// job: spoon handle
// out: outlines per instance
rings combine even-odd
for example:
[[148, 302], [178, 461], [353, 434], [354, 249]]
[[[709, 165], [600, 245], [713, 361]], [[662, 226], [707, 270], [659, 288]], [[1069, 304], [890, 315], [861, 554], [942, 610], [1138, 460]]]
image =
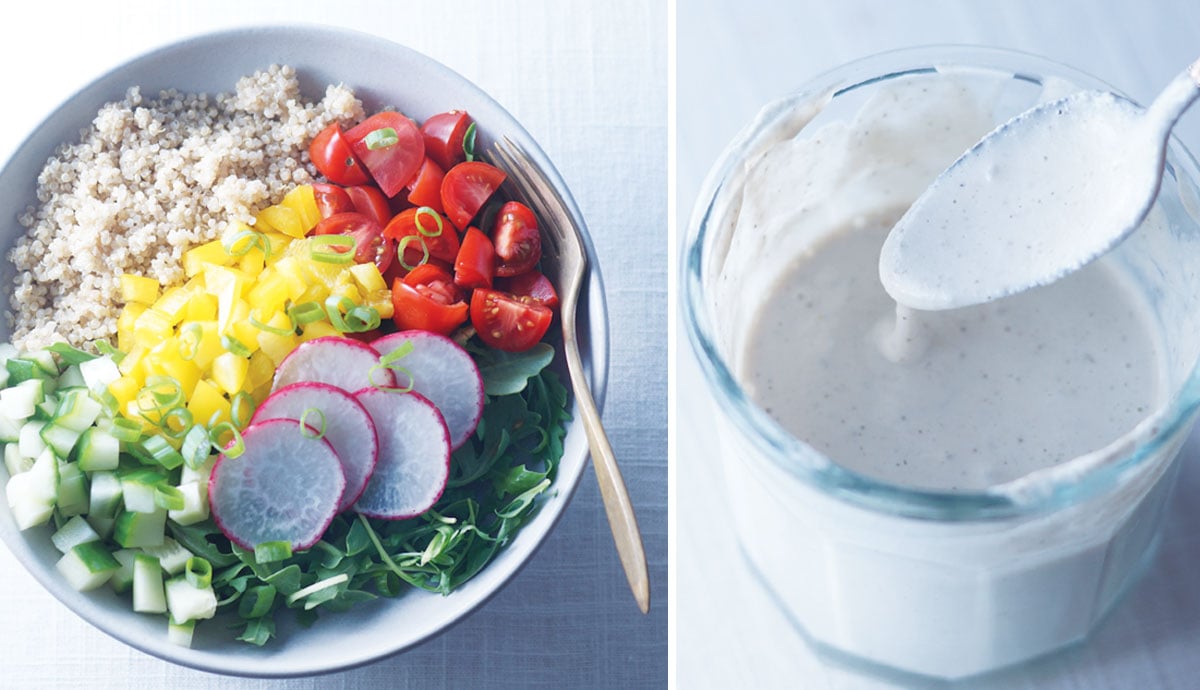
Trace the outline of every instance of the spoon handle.
[[1177, 120], [1200, 95], [1200, 59], [1198, 59], [1185, 70], [1172, 80], [1162, 92], [1150, 105], [1147, 110], [1147, 115], [1151, 122], [1159, 127], [1164, 139]]

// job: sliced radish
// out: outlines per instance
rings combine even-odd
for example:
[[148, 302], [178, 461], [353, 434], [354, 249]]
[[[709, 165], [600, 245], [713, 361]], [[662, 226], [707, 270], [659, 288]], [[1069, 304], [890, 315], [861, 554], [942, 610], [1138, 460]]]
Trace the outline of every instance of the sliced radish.
[[272, 419], [304, 420], [309, 427], [320, 426], [322, 415], [324, 420], [324, 437], [340, 459], [346, 479], [346, 487], [338, 508], [339, 513], [354, 504], [365, 488], [376, 465], [378, 454], [378, 442], [375, 427], [370, 414], [354, 396], [339, 388], [324, 383], [302, 382], [283, 387], [268, 396], [253, 414], [250, 424]]
[[449, 475], [450, 444], [448, 430], [437, 408], [420, 394], [383, 391], [377, 388], [365, 388], [354, 394], [372, 416], [379, 436], [379, 459], [368, 486], [354, 506], [357, 511], [367, 516], [388, 519], [402, 519], [416, 516], [433, 506], [444, 491]]
[[309, 548], [318, 541], [336, 514], [346, 484], [340, 460], [328, 441], [303, 434], [300, 422], [278, 418], [251, 425], [241, 433], [245, 451], [236, 457], [220, 455], [214, 465], [208, 487], [210, 510], [216, 524], [231, 541], [246, 549], [271, 541], [288, 541], [294, 551]]
[[383, 356], [392, 352], [407, 342], [412, 342], [413, 350], [394, 365], [411, 373], [413, 389], [433, 403], [441, 413], [449, 430], [452, 450], [460, 447], [476, 429], [481, 418], [485, 401], [484, 387], [477, 364], [468, 352], [448, 337], [426, 331], [410, 330], [388, 335], [375, 340], [371, 345]]
[[380, 354], [371, 346], [350, 338], [338, 336], [328, 336], [314, 339], [301, 344], [284, 358], [277, 368], [273, 385], [273, 391], [296, 382], [316, 382], [325, 383], [349, 391], [355, 391], [368, 386], [394, 386], [394, 377], [387, 368], [378, 368]]

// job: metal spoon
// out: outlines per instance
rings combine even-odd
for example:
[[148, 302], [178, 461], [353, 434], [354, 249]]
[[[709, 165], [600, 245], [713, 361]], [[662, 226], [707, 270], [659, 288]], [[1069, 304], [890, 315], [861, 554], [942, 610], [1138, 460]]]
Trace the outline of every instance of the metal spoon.
[[549, 264], [550, 277], [558, 289], [565, 355], [576, 401], [589, 443], [592, 463], [596, 473], [602, 498], [621, 562], [631, 590], [642, 613], [648, 613], [650, 600], [647, 564], [641, 537], [632, 505], [611, 446], [607, 438], [582, 368], [575, 327], [575, 315], [579, 290], [584, 278], [588, 260], [579, 231], [559, 194], [534, 161], [530, 159], [520, 146], [506, 137], [491, 148], [491, 160], [509, 175], [517, 193], [536, 213], [543, 228], [544, 256], [552, 260]]
[[1035, 107], [995, 129], [941, 174], [892, 229], [880, 253], [880, 277], [887, 292], [898, 302], [912, 308], [930, 310], [957, 308], [990, 301], [1060, 279], [1110, 250], [1132, 232], [1148, 214], [1161, 183], [1169, 132], [1183, 112], [1200, 96], [1200, 63], [1199, 59], [1175, 78], [1146, 110], [1110, 92], [1081, 92]]

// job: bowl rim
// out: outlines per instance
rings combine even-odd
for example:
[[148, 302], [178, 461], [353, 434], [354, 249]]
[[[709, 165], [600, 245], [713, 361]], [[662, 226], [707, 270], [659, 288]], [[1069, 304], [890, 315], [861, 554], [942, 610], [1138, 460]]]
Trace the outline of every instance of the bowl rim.
[[[269, 35], [299, 36], [319, 35], [331, 40], [348, 41], [419, 63], [422, 69], [441, 78], [458, 82], [498, 117], [496, 124], [521, 145], [559, 191], [583, 238], [588, 267], [576, 317], [582, 323], [581, 354], [598, 410], [603, 410], [607, 389], [610, 350], [606, 295], [594, 245], [578, 206], [560, 173], [524, 126], [485, 90], [430, 56], [392, 40], [352, 29], [301, 22], [281, 22], [269, 24], [251, 24], [193, 34], [142, 52], [99, 75], [54, 106], [0, 165], [0, 183], [13, 162], [34, 154], [36, 134], [50, 125], [87, 127], [96, 114], [93, 110], [85, 123], [67, 119], [62, 112], [72, 103], [104, 93], [115, 83], [137, 86], [121, 78], [124, 73], [191, 49], [231, 42], [255, 44]], [[309, 663], [286, 668], [268, 663], [245, 663], [246, 656], [225, 656], [219, 664], [192, 648], [173, 646], [163, 633], [161, 640], [142, 639], [135, 631], [105, 624], [112, 614], [90, 600], [90, 592], [78, 592], [69, 587], [53, 567], [46, 568], [30, 547], [27, 536], [16, 529], [9, 509], [0, 510], [0, 539], [32, 576], [62, 604], [103, 633], [143, 652], [175, 664], [222, 675], [261, 678], [286, 678], [334, 673], [369, 664], [413, 648], [459, 624], [482, 607], [524, 569], [556, 527], [579, 486], [589, 458], [581, 420], [574, 414], [564, 444], [564, 461], [573, 448], [580, 457], [570, 472], [563, 472], [563, 462], [551, 488], [556, 494], [553, 501], [547, 501], [538, 512], [550, 514], [536, 532], [528, 524], [501, 552], [516, 552], [519, 543], [525, 554], [496, 576], [489, 589], [480, 593], [471, 592], [472, 600], [450, 617], [394, 647], [369, 651], [332, 663]], [[386, 606], [418, 593], [406, 592], [399, 597], [373, 605]], [[272, 63], [266, 57], [267, 64], [247, 65], [245, 75]], [[487, 141], [487, 131], [480, 124], [479, 141]], [[561, 348], [556, 349], [556, 366], [561, 366]], [[496, 569], [497, 563], [493, 561], [480, 574]], [[135, 614], [130, 607], [120, 614]]]

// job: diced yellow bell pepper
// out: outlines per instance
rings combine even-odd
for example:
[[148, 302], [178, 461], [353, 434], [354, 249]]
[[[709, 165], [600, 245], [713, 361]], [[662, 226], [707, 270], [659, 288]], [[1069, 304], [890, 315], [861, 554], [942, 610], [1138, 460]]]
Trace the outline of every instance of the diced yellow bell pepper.
[[295, 303], [308, 287], [297, 257], [288, 255], [280, 258], [271, 268], [288, 283], [288, 297]]
[[302, 341], [306, 341], [321, 337], [342, 335], [327, 321], [323, 320], [320, 320], [309, 323], [302, 327], [302, 334], [299, 339]]
[[153, 309], [165, 315], [171, 325], [177, 324], [184, 318], [188, 306], [193, 296], [190, 291], [182, 287], [172, 287], [165, 291], [162, 296], [153, 305]]
[[[299, 337], [295, 335], [282, 335], [260, 329], [256, 336], [256, 341], [261, 349], [276, 365], [300, 343]], [[282, 330], [286, 330], [294, 327], [290, 318], [284, 312], [278, 312], [265, 322], [270, 327]]]
[[208, 266], [224, 266], [232, 262], [233, 258], [225, 249], [220, 239], [209, 242], [195, 247], [184, 254], [183, 261], [186, 275], [191, 277], [203, 272]]
[[144, 311], [137, 319], [134, 324], [134, 342], [148, 349], [152, 348], [173, 334], [173, 324], [168, 316], [155, 309], [151, 308]]
[[136, 345], [134, 330], [137, 319], [148, 307], [139, 303], [130, 303], [125, 306], [118, 318], [117, 325], [118, 347], [122, 352], [127, 352]]
[[262, 250], [257, 248], [253, 248], [241, 257], [238, 261], [238, 268], [243, 272], [249, 276], [256, 276], [261, 273], [265, 265], [265, 256]]
[[261, 273], [258, 281], [251, 289], [248, 295], [248, 299], [255, 311], [262, 313], [271, 313], [281, 310], [290, 297], [288, 280], [274, 269], [270, 268]]
[[114, 397], [117, 401], [120, 409], [125, 409], [127, 404], [134, 399], [141, 387], [141, 383], [138, 379], [128, 376], [123, 375], [110, 384], [108, 390]]
[[286, 194], [280, 204], [295, 211], [300, 219], [305, 234], [319, 223], [321, 219], [320, 211], [316, 203], [314, 189], [309, 185], [299, 185]]
[[218, 302], [216, 296], [205, 292], [194, 292], [189, 301], [185, 313], [185, 319], [188, 321], [216, 321], [218, 313]]
[[363, 303], [376, 309], [379, 314], [381, 319], [389, 319], [393, 317], [394, 313], [394, 304], [392, 300], [392, 293], [388, 290], [384, 290], [368, 293]]
[[159, 285], [156, 279], [130, 274], [122, 274], [119, 278], [119, 282], [122, 299], [127, 303], [133, 302], [151, 306], [158, 297]]
[[281, 205], [275, 205], [263, 209], [256, 217], [256, 225], [264, 224], [268, 227], [291, 237], [298, 238], [304, 237], [308, 228], [304, 227], [302, 219], [299, 213], [292, 209]]
[[207, 379], [201, 379], [195, 386], [186, 408], [191, 412], [194, 422], [211, 426], [222, 421], [231, 421], [231, 403], [222, 394], [219, 388], [211, 381]]
[[219, 388], [229, 395], [233, 395], [240, 391], [246, 379], [249, 365], [249, 360], [229, 352], [225, 352], [217, 356], [212, 362], [212, 378]]
[[388, 289], [388, 287], [376, 264], [372, 262], [366, 262], [368, 263], [354, 264], [349, 267], [348, 272], [354, 279], [361, 291], [365, 294]]
[[177, 347], [183, 359], [190, 361], [202, 370], [207, 370], [215, 357], [225, 351], [220, 340], [220, 334], [215, 320], [204, 320], [187, 322], [180, 325], [180, 331], [176, 339]]
[[275, 365], [272, 359], [264, 352], [260, 350], [253, 353], [248, 362], [248, 368], [245, 380], [242, 387], [246, 392], [251, 394], [264, 384], [270, 384], [273, 379], [275, 371]]

